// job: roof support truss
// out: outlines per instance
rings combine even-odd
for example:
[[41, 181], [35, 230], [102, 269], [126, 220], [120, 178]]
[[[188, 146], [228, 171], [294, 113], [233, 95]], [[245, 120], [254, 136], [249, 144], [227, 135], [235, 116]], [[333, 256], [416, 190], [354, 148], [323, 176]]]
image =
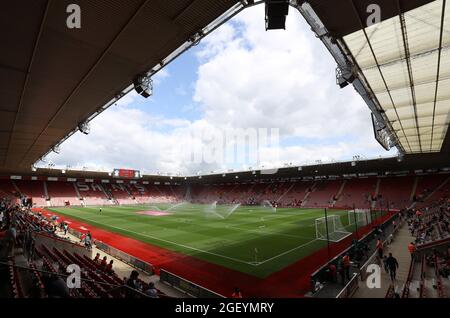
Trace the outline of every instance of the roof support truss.
[[390, 136], [391, 142], [382, 146], [387, 150], [391, 147], [395, 146], [401, 154], [405, 152], [402, 146], [398, 141], [398, 137], [386, 116], [377, 99], [359, 67], [352, 58], [344, 43], [335, 38], [328, 31], [315, 13], [310, 4], [306, 1], [292, 1], [291, 5], [296, 8], [305, 19], [319, 38], [324, 44], [335, 60], [339, 69], [346, 69], [351, 68], [354, 73], [355, 78], [352, 84], [355, 89], [361, 96], [371, 111], [376, 120], [377, 128], [383, 127], [385, 134]]

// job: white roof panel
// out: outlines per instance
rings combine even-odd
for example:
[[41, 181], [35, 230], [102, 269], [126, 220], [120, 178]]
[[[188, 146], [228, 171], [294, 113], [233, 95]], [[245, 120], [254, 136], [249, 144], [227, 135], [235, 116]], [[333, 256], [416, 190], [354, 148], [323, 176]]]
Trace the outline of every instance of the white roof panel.
[[408, 153], [440, 151], [450, 120], [450, 1], [446, 2], [445, 9], [443, 0], [437, 0], [428, 4], [359, 31], [345, 36], [344, 40], [391, 124], [403, 149]]

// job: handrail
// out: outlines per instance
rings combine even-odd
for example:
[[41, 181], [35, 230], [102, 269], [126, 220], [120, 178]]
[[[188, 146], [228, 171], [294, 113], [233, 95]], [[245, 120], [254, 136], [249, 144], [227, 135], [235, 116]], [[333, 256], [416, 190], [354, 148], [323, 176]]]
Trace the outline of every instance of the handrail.
[[406, 282], [403, 289], [401, 298], [408, 298], [409, 296], [409, 288], [413, 274], [415, 263], [414, 258], [412, 258], [411, 261], [409, 270]]
[[[179, 279], [195, 286], [202, 290], [204, 290], [213, 295], [215, 295], [219, 298], [226, 298], [226, 297], [220, 294], [209, 289], [199, 285], [195, 283], [168, 271], [164, 269], [162, 269], [161, 268], [160, 273], [164, 273], [164, 272], [171, 276], [175, 277]], [[171, 284], [171, 282], [167, 282], [162, 279], [165, 278], [160, 276], [160, 281], [167, 284]], [[196, 296], [194, 295], [188, 294], [190, 293], [184, 290], [182, 291], [191, 296]]]
[[[337, 298], [347, 298], [352, 295], [356, 290], [358, 287], [358, 281], [357, 277], [360, 276], [356, 273], [353, 273], [353, 276], [336, 297]], [[356, 285], [355, 283], [356, 281]]]

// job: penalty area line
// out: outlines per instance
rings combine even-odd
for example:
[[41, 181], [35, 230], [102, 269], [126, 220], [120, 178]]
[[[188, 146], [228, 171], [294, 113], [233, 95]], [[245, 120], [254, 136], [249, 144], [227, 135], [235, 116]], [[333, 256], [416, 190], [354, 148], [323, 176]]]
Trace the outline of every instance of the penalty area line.
[[293, 251], [308, 245], [316, 241], [317, 241], [317, 238], [306, 243], [296, 247], [284, 252], [274, 256], [270, 258], [263, 261], [258, 262], [258, 264], [254, 266], [258, 266], [270, 261], [271, 261], [278, 258], [282, 256], [290, 253], [293, 252]]

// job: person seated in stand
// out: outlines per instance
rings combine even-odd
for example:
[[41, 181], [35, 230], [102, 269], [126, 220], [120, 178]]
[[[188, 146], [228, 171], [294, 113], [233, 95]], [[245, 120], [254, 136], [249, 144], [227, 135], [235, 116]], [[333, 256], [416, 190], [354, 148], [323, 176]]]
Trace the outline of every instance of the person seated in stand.
[[[126, 280], [126, 284], [124, 284], [130, 288], [138, 290], [140, 285], [138, 281], [138, 279], [139, 273], [135, 270], [133, 270], [130, 275], [130, 277]], [[134, 297], [135, 295], [136, 294], [129, 290], [128, 289], [126, 293], [127, 297]]]
[[101, 271], [102, 270], [106, 269], [107, 263], [107, 258], [108, 257], [104, 256], [101, 262], [99, 268], [100, 266]]
[[96, 255], [93, 261], [98, 264], [100, 263], [100, 253], [96, 253]]
[[151, 298], [158, 298], [158, 291], [155, 287], [154, 283], [152, 282], [150, 282], [148, 286], [148, 289], [144, 292]]
[[112, 268], [113, 266], [113, 260], [109, 260], [111, 261], [106, 265], [105, 270], [105, 272], [109, 273], [107, 274], [112, 274], [114, 272]]

